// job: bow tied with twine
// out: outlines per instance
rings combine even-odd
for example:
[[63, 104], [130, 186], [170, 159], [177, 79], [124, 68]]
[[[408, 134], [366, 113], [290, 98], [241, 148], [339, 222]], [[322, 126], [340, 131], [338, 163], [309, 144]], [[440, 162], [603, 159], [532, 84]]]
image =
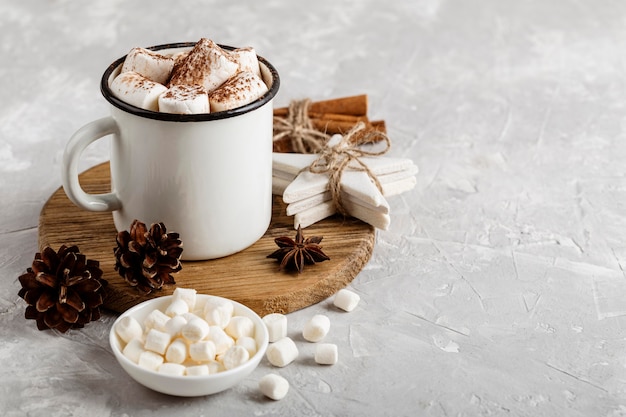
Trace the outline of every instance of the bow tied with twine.
[[278, 117], [274, 117], [274, 131], [273, 140], [278, 141], [284, 138], [289, 138], [294, 152], [299, 153], [315, 153], [321, 149], [331, 136], [321, 131], [315, 129], [308, 115], [310, 99], [294, 100], [289, 104], [288, 118]]
[[[367, 129], [363, 122], [359, 122], [337, 142], [330, 140], [317, 152], [319, 156], [307, 169], [312, 173], [329, 175], [329, 188], [334, 205], [339, 213], [343, 215], [349, 214], [342, 203], [341, 190], [341, 180], [343, 173], [346, 169], [365, 172], [381, 193], [383, 188], [376, 176], [371, 170], [360, 158], [365, 157], [375, 157], [383, 155], [390, 149], [391, 143], [387, 135], [380, 131]], [[383, 150], [371, 151], [359, 147], [359, 143], [372, 143], [374, 142], [384, 142]]]

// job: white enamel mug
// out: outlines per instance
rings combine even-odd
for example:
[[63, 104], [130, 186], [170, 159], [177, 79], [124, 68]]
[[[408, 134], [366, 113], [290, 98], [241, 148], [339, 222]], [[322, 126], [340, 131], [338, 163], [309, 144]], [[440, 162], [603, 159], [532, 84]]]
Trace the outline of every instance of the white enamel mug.
[[[101, 78], [101, 93], [111, 105], [111, 115], [85, 125], [70, 138], [64, 153], [62, 176], [64, 190], [71, 201], [79, 207], [91, 211], [112, 211], [116, 230], [128, 230], [133, 220], [137, 219], [149, 226], [153, 223], [163, 222], [169, 232], [178, 232], [183, 243], [182, 260], [203, 260], [223, 257], [243, 250], [263, 236], [269, 226], [272, 210], [272, 139], [273, 101], [280, 83], [276, 68], [259, 56], [262, 76], [269, 89], [265, 95], [252, 103], [232, 110], [207, 114], [180, 115], [148, 111], [126, 103], [115, 97], [109, 86], [120, 70], [125, 56], [110, 65]], [[88, 194], [81, 188], [78, 178], [78, 163], [82, 152], [90, 143], [112, 134], [110, 162], [112, 192], [105, 194]], [[180, 43], [151, 47], [163, 53], [173, 53], [191, 49], [195, 43]]]

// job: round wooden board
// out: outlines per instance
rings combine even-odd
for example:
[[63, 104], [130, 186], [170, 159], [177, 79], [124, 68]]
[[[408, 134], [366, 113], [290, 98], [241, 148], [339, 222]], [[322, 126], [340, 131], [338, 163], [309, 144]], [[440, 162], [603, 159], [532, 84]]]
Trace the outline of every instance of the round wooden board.
[[[183, 261], [183, 269], [175, 275], [176, 285], [166, 286], [161, 290], [145, 296], [128, 285], [114, 269], [115, 259], [114, 254], [116, 232], [111, 213], [91, 212], [80, 209], [70, 202], [61, 187], [50, 198], [42, 209], [39, 221], [39, 248], [49, 246], [56, 250], [62, 245], [77, 245], [88, 259], [98, 260], [108, 283], [104, 307], [119, 313], [147, 299], [171, 294], [176, 286], [195, 289], [200, 293], [216, 295], [232, 299], [248, 306], [261, 315], [277, 312], [285, 314], [320, 302], [348, 284], [370, 259], [375, 239], [375, 228], [356, 219], [333, 216], [304, 229], [304, 236], [323, 236], [322, 247], [331, 260], [306, 267], [301, 274], [278, 271], [278, 261], [265, 257], [277, 248], [273, 238], [286, 235], [294, 238], [293, 218], [285, 215], [285, 205], [279, 196], [274, 196], [273, 214], [269, 229], [262, 238], [250, 247], [239, 253], [219, 259], [204, 261]], [[80, 182], [85, 191], [92, 193], [104, 193], [110, 191], [110, 172], [108, 162], [89, 169], [80, 175]]]

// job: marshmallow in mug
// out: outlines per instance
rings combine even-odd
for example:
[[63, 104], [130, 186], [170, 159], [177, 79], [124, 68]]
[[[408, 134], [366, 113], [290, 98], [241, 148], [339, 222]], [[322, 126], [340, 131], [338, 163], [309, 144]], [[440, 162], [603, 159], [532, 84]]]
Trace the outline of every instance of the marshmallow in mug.
[[116, 97], [133, 105], [147, 110], [178, 114], [198, 114], [229, 110], [250, 103], [264, 95], [269, 89], [262, 79], [258, 60], [254, 49], [250, 47], [240, 48], [230, 51], [225, 50], [211, 40], [202, 37], [190, 51], [171, 55], [165, 55], [142, 48], [133, 48], [126, 57], [120, 73], [111, 84], [111, 89]]

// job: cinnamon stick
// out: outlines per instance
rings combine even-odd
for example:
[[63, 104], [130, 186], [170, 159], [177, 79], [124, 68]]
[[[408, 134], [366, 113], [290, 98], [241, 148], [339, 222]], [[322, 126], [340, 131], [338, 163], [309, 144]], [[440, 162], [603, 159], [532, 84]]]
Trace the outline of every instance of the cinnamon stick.
[[[313, 113], [322, 114], [328, 113], [333, 114], [337, 114], [357, 116], [366, 116], [368, 109], [368, 102], [367, 95], [364, 94], [358, 95], [333, 99], [311, 102], [309, 106], [309, 114]], [[281, 117], [286, 117], [288, 114], [288, 107], [284, 107], [274, 109], [274, 116]]]

